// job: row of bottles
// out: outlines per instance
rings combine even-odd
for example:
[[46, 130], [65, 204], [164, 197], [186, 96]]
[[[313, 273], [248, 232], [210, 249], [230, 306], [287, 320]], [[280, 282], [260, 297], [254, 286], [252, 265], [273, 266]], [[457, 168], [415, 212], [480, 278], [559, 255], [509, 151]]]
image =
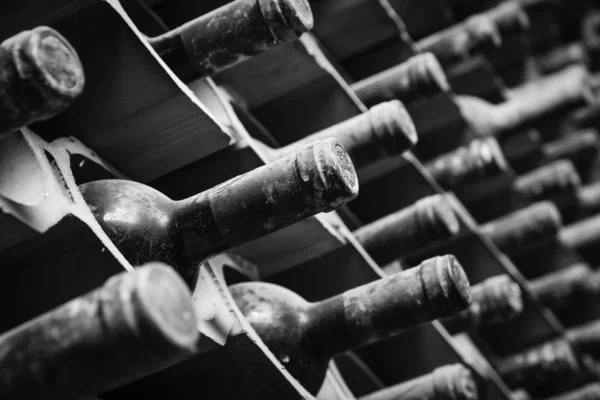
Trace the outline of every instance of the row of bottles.
[[8, 272], [0, 291], [6, 298], [0, 337], [0, 391], [6, 399], [180, 399], [198, 396], [209, 398], [426, 399], [594, 399], [600, 397], [600, 276], [594, 267], [600, 260], [600, 187], [598, 181], [598, 104], [593, 23], [600, 13], [591, 1], [546, 1], [390, 0], [345, 2], [294, 0], [248, 0], [193, 2], [186, 0], [99, 0], [77, 5], [6, 6], [3, 21], [0, 136], [0, 202], [6, 240], [0, 246], [0, 256]]

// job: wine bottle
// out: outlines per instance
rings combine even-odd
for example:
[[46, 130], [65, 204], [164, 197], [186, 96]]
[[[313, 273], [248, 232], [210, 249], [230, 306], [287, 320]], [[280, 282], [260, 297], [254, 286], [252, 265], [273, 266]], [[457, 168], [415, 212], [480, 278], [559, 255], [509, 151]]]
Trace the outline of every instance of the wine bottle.
[[430, 52], [434, 54], [443, 66], [447, 68], [464, 60], [472, 53], [485, 51], [486, 49], [500, 46], [502, 42], [502, 38], [497, 26], [493, 20], [487, 14], [480, 14], [471, 17], [462, 22], [437, 32], [415, 43], [415, 47], [418, 52]]
[[554, 204], [546, 201], [537, 203], [509, 214], [483, 225], [481, 228], [484, 234], [488, 235], [497, 247], [508, 256], [514, 256], [529, 249], [535, 245], [556, 237], [562, 226], [562, 219], [560, 213]]
[[234, 0], [213, 11], [196, 18], [174, 29], [159, 36], [147, 39], [149, 43], [171, 69], [183, 80], [207, 77], [263, 52], [274, 46], [298, 37], [303, 33], [311, 29], [313, 25], [313, 16], [307, 0]]
[[460, 109], [462, 114], [472, 125], [478, 134], [505, 137], [521, 132], [528, 128], [533, 127], [547, 117], [567, 113], [592, 102], [593, 96], [589, 74], [584, 66], [574, 65], [561, 71], [536, 80], [513, 91], [508, 101], [497, 105], [491, 104], [475, 97], [462, 95], [456, 97], [456, 102]]
[[579, 372], [580, 368], [577, 358], [569, 344], [560, 338], [534, 347], [522, 352], [502, 358], [496, 364], [497, 370], [507, 385], [511, 388], [516, 388], [533, 389], [557, 379], [562, 379], [573, 376]]
[[430, 53], [425, 53], [414, 56], [405, 62], [352, 84], [351, 87], [363, 103], [368, 106], [372, 106], [387, 101], [395, 99], [401, 100], [405, 105], [409, 106], [414, 103], [440, 94], [449, 92], [451, 89], [444, 72], [436, 57]]
[[356, 238], [378, 264], [384, 265], [402, 257], [428, 247], [440, 241], [446, 240], [458, 234], [460, 229], [460, 223], [454, 210], [444, 195], [434, 195], [421, 199], [410, 206], [361, 227], [353, 232]]
[[21, 32], [0, 43], [0, 91], [2, 99], [0, 103], [0, 134], [7, 133], [37, 121], [46, 120], [63, 111], [82, 93], [85, 81], [83, 67], [76, 52], [67, 40], [54, 29], [44, 26]]
[[595, 311], [600, 295], [600, 273], [593, 271], [588, 264], [579, 263], [529, 281], [529, 286], [531, 290], [542, 304], [553, 312], [559, 319], [563, 323], [570, 326], [585, 321], [591, 312]]
[[485, 328], [508, 321], [518, 315], [523, 311], [523, 303], [521, 291], [519, 285], [515, 282], [507, 275], [498, 275], [487, 279], [471, 287], [472, 301], [471, 306], [466, 310], [455, 316], [443, 320], [444, 327], [451, 333], [454, 334], [470, 329], [476, 329]]
[[454, 364], [436, 368], [433, 372], [393, 386], [389, 387], [359, 398], [359, 400], [466, 400], [478, 400], [478, 391], [477, 384], [471, 371], [461, 364]]
[[397, 100], [391, 100], [374, 106], [366, 112], [313, 134], [293, 143], [281, 148], [273, 149], [262, 143], [257, 141], [257, 145], [268, 155], [269, 159], [279, 159], [295, 153], [311, 142], [331, 138], [338, 140], [348, 153], [356, 169], [359, 170], [375, 162], [388, 157], [393, 157], [401, 154], [415, 145], [418, 139], [415, 127], [408, 113], [401, 102]]
[[442, 317], [450, 316], [467, 308], [471, 301], [466, 274], [453, 255], [428, 259], [419, 266], [347, 291], [342, 294], [314, 303], [309, 303], [289, 290], [273, 284], [258, 282], [237, 284], [230, 287], [230, 291], [238, 306], [263, 341], [287, 370], [311, 393], [317, 393], [324, 379], [329, 361], [336, 354], [382, 340], [423, 323]]
[[574, 64], [585, 65], [589, 65], [589, 56], [583, 44], [577, 42], [565, 44], [548, 52], [537, 58], [537, 64], [540, 71], [543, 75], [554, 73]]
[[546, 200], [552, 200], [562, 210], [577, 201], [577, 192], [581, 185], [581, 179], [573, 163], [567, 160], [557, 160], [518, 177], [513, 184], [511, 190], [521, 198], [531, 202]]
[[567, 332], [567, 337], [569, 341], [577, 346], [580, 350], [589, 355], [595, 360], [600, 360], [600, 320], [594, 320], [582, 325], [568, 329]]
[[583, 163], [587, 164], [597, 156], [600, 148], [600, 139], [596, 131], [592, 129], [585, 129], [570, 134], [566, 137], [555, 140], [544, 144], [541, 151], [543, 161], [555, 161], [561, 159], [567, 159], [576, 164]]
[[510, 168], [496, 139], [492, 137], [473, 139], [468, 145], [462, 146], [451, 152], [440, 156], [431, 161], [427, 162], [425, 166], [427, 170], [442, 188], [446, 190], [455, 190], [467, 185], [484, 181], [496, 177], [501, 174], [506, 173]]
[[193, 288], [198, 263], [225, 250], [263, 236], [320, 212], [327, 212], [339, 207], [358, 195], [358, 183], [354, 167], [343, 147], [332, 138], [322, 141], [314, 142], [297, 153], [281, 159], [234, 178], [222, 184], [184, 200], [174, 201], [148, 186], [136, 182], [123, 180], [104, 180], [87, 183], [80, 186], [81, 193], [103, 230], [132, 265], [138, 265], [152, 260], [165, 262], [174, 267]]
[[565, 227], [561, 230], [558, 236], [561, 242], [566, 246], [573, 249], [580, 250], [580, 251], [596, 247], [600, 239], [600, 214], [588, 218]]
[[100, 288], [68, 302], [5, 333], [0, 336], [0, 396], [4, 399], [76, 399], [115, 388], [165, 368], [192, 356], [195, 352], [199, 335], [191, 293], [181, 279], [170, 267], [154, 262], [129, 273], [121, 273], [111, 278]]
[[600, 383], [592, 383], [566, 393], [546, 399], [547, 400], [600, 400]]

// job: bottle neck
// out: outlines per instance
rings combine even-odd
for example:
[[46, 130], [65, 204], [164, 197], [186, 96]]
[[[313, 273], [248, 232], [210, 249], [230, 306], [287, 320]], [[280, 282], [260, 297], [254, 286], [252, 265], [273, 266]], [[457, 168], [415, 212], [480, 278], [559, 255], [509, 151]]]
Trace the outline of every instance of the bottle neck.
[[300, 140], [274, 151], [275, 157], [280, 158], [292, 154], [314, 141], [333, 138], [339, 141], [348, 153], [356, 169], [359, 170], [385, 158], [397, 156], [412, 147], [417, 141], [416, 130], [410, 116], [400, 101], [389, 101], [375, 106], [366, 112], [318, 132], [312, 134]]
[[323, 347], [331, 356], [378, 341], [388, 338], [403, 331], [438, 318], [449, 316], [468, 308], [470, 301], [468, 290], [468, 282], [462, 268], [446, 257], [439, 257], [425, 262], [419, 266], [351, 290], [337, 296], [310, 305], [311, 324], [308, 333], [313, 339], [313, 343], [324, 343]]
[[[283, 1], [259, 0], [236, 0], [184, 24], [160, 36], [148, 39], [149, 43], [180, 78], [185, 80], [210, 76], [253, 56], [258, 55], [274, 45], [293, 39], [311, 28], [313, 23], [311, 10], [305, 0], [287, 0]], [[245, 40], [239, 40], [242, 35]]]
[[458, 96], [458, 102], [465, 117], [473, 124], [475, 129], [483, 135], [502, 136], [506, 137], [518, 133], [534, 126], [550, 115], [554, 116], [560, 113], [565, 113], [581, 107], [591, 102], [593, 94], [587, 83], [588, 75], [584, 68], [575, 66], [555, 74], [526, 85], [512, 92], [509, 100], [496, 106], [470, 96]]
[[562, 229], [559, 235], [561, 242], [565, 245], [574, 249], [583, 249], [596, 244], [600, 241], [600, 215], [595, 215], [577, 223], [568, 226]]

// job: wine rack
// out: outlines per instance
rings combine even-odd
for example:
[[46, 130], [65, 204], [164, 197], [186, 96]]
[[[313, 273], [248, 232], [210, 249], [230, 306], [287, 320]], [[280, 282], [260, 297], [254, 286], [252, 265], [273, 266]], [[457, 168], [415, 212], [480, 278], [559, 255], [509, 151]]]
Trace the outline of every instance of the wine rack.
[[[211, 76], [184, 82], [165, 63], [147, 40], [214, 10], [230, 1], [150, 0], [29, 0], [0, 7], [0, 34], [3, 39], [43, 24], [58, 30], [76, 49], [85, 73], [85, 91], [65, 112], [0, 137], [1, 258], [6, 275], [0, 282], [2, 320], [1, 333], [101, 286], [109, 277], [134, 267], [104, 231], [77, 186], [103, 179], [127, 179], [146, 184], [174, 200], [185, 199], [275, 160], [268, 148], [278, 148], [368, 111], [351, 84], [419, 55], [419, 41], [502, 3], [517, 10], [519, 28], [499, 36], [502, 42], [481, 51], [461, 51], [452, 65], [444, 65], [449, 89], [405, 106], [420, 138], [414, 148], [356, 170], [360, 186], [358, 197], [332, 212], [318, 214], [198, 263], [198, 279], [192, 293], [200, 337], [196, 356], [103, 393], [91, 393], [80, 400], [185, 399], [196, 395], [208, 399], [295, 399], [350, 400], [421, 376], [447, 364], [463, 364], [473, 371], [480, 399], [519, 400], [523, 394], [503, 380], [502, 361], [543, 343], [568, 340], [568, 329], [535, 294], [528, 281], [582, 263], [595, 267], [599, 258], [594, 248], [580, 251], [562, 241], [560, 232], [516, 255], [503, 252], [483, 227], [492, 220], [544, 200], [514, 190], [523, 175], [549, 163], [511, 155], [586, 129], [595, 137], [600, 119], [577, 117], [583, 111], [598, 110], [591, 29], [584, 29], [600, 11], [594, 1], [568, 1], [370, 0], [310, 0], [315, 28]], [[266, 281], [292, 290], [308, 301], [317, 302], [415, 266], [428, 259], [443, 254], [456, 255], [472, 286], [497, 275], [507, 275], [520, 287], [523, 304], [519, 316], [488, 328], [472, 328], [452, 336], [440, 321], [429, 322], [385, 340], [337, 356], [330, 362], [321, 391], [312, 394], [294, 377], [250, 325], [227, 287], [239, 282]], [[509, 137], [496, 136], [507, 163], [492, 175], [445, 191], [431, 174], [431, 160], [484, 136], [459, 98], [477, 96], [493, 107], [510, 102], [529, 84], [538, 96], [548, 94], [534, 84], [574, 66], [585, 69], [589, 90], [579, 103], [552, 110]], [[442, 195], [460, 224], [454, 237], [406, 255], [389, 265], [379, 265], [352, 231], [433, 195]], [[591, 392], [600, 379], [599, 361], [571, 342], [577, 371], [527, 388], [526, 399], [548, 399], [585, 386]], [[597, 160], [575, 158], [575, 172], [587, 186], [597, 182]], [[561, 229], [582, 218], [565, 212]]]

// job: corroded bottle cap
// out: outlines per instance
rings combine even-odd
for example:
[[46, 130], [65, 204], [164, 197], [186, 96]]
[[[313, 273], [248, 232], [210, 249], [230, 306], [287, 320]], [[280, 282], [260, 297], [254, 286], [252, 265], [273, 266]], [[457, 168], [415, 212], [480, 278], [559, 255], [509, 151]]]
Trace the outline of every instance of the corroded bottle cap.
[[298, 152], [296, 156], [297, 167], [299, 175], [304, 184], [310, 186], [310, 190], [314, 195], [314, 201], [325, 211], [330, 211], [357, 197], [359, 188], [358, 179], [353, 164], [344, 148], [337, 140], [328, 139], [321, 141], [314, 142]]
[[179, 354], [186, 348], [191, 354], [195, 351], [197, 342], [199, 337], [194, 306], [190, 291], [180, 276], [171, 268], [161, 263], [149, 263], [130, 273], [121, 274], [112, 278], [107, 282], [107, 286], [118, 285], [118, 296], [125, 308], [123, 313], [139, 336], [145, 343], [147, 350], [162, 358]]
[[423, 243], [431, 243], [450, 238], [458, 234], [460, 227], [460, 222], [446, 195], [438, 194], [421, 199], [415, 203], [416, 218], [421, 232], [425, 239]]
[[420, 268], [421, 280], [426, 299], [437, 318], [443, 318], [452, 316], [469, 307], [472, 301], [469, 282], [466, 274], [463, 268], [458, 261], [453, 255], [446, 255], [429, 259], [420, 264]]
[[[67, 40], [52, 28], [41, 26], [29, 31], [22, 32], [4, 41], [0, 46], [11, 52], [13, 62], [22, 88], [18, 94], [22, 99], [15, 99], [11, 101], [20, 103], [14, 108], [25, 107], [20, 113], [27, 113], [29, 120], [23, 122], [27, 124], [34, 121], [48, 119], [66, 108], [82, 93], [85, 81], [83, 67], [76, 52]], [[16, 115], [12, 119], [20, 119]], [[20, 105], [24, 100], [26, 104]]]
[[307, 0], [258, 0], [261, 11], [266, 23], [270, 28], [275, 38], [280, 41], [288, 41], [312, 29], [314, 24], [314, 20], [311, 8]]
[[479, 312], [480, 324], [486, 326], [491, 325], [509, 320], [522, 312], [523, 308], [523, 302], [521, 290], [518, 284], [511, 279], [508, 275], [501, 275], [492, 277], [473, 287], [472, 291], [473, 299], [473, 303], [478, 305]]
[[498, 248], [509, 255], [513, 255], [526, 248], [547, 239], [555, 237], [562, 227], [562, 220], [561, 215], [557, 207], [551, 202], [538, 202], [523, 209], [519, 210], [486, 224], [482, 228], [483, 232], [489, 235]]
[[368, 111], [373, 129], [373, 130], [382, 143], [382, 147], [386, 152], [389, 157], [398, 155], [417, 144], [418, 138], [416, 129], [411, 117], [401, 101], [397, 100], [392, 100], [374, 106]]
[[551, 196], [564, 194], [570, 191], [575, 191], [577, 187], [581, 186], [581, 179], [576, 169], [571, 161], [567, 160], [558, 160], [519, 177], [514, 184], [514, 190], [528, 199], [533, 201], [540, 200], [544, 200], [550, 198]]
[[432, 374], [436, 396], [435, 399], [446, 400], [478, 400], [478, 388], [471, 371], [462, 364], [448, 365], [435, 369]]

